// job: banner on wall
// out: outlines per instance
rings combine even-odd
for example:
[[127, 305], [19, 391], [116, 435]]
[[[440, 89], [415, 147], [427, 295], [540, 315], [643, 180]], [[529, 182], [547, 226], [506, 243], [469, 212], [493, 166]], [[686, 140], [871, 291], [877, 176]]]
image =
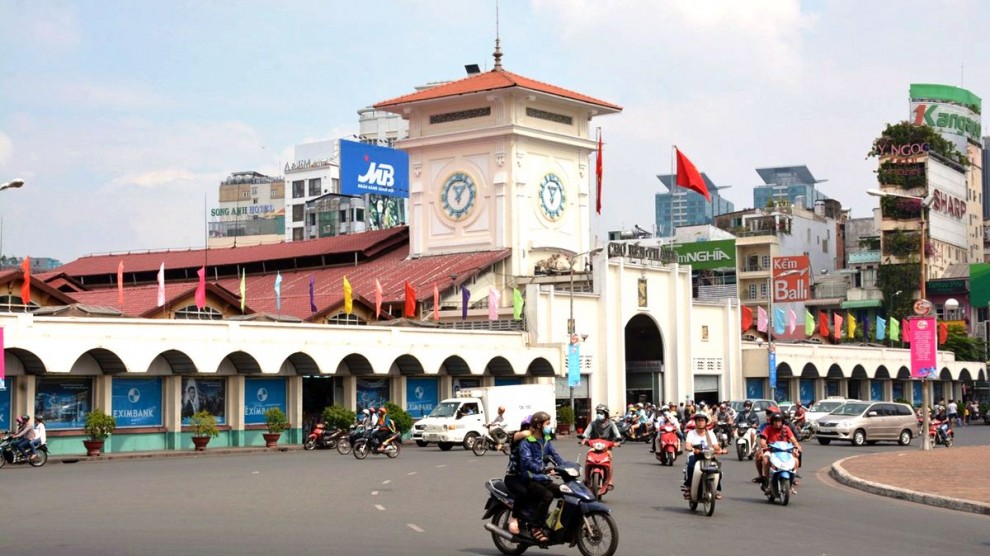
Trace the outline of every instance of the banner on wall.
[[452, 381], [452, 388], [453, 396], [457, 398], [459, 390], [464, 390], [476, 388], [481, 388], [481, 378], [454, 378]]
[[225, 424], [225, 393], [226, 379], [221, 378], [215, 379], [208, 379], [188, 377], [183, 377], [182, 384], [182, 401], [181, 416], [183, 425], [188, 425], [190, 416], [198, 412], [204, 410], [216, 417], [218, 424]]
[[244, 395], [245, 419], [245, 424], [265, 424], [265, 412], [272, 408], [279, 408], [287, 414], [286, 397], [286, 380], [282, 378], [267, 378], [265, 379], [246, 379]]
[[92, 380], [88, 378], [39, 378], [36, 385], [35, 406], [35, 411], [44, 417], [47, 429], [74, 429], [83, 428], [85, 421], [85, 415], [92, 409]]
[[434, 378], [408, 378], [406, 382], [406, 410], [409, 415], [414, 418], [423, 418], [431, 412], [438, 402], [438, 379]]
[[10, 423], [10, 399], [11, 397], [10, 390], [0, 390], [0, 430], [11, 430]]
[[115, 378], [112, 384], [111, 393], [112, 415], [115, 419], [117, 427], [149, 427], [162, 425], [162, 377], [144, 377], [142, 378]]
[[359, 410], [370, 407], [380, 407], [390, 400], [390, 388], [388, 379], [371, 380], [363, 379], [357, 379], [357, 404]]
[[935, 317], [910, 317], [908, 321], [907, 337], [910, 344], [910, 354], [912, 378], [935, 378], [937, 374], [937, 330]]

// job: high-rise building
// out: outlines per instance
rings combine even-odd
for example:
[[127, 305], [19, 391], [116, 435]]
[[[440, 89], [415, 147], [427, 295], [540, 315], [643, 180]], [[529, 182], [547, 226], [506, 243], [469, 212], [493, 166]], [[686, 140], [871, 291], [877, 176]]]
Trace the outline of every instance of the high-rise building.
[[675, 185], [674, 176], [668, 174], [656, 176], [667, 189], [668, 193], [656, 193], [655, 198], [655, 212], [657, 237], [670, 237], [673, 231], [670, 226], [677, 227], [712, 224], [715, 216], [734, 211], [734, 204], [721, 196], [719, 191], [731, 186], [716, 186], [705, 173], [701, 173], [711, 198], [711, 203], [698, 193]]
[[816, 184], [828, 181], [824, 179], [816, 179], [811, 173], [807, 166], [792, 166], [761, 168], [755, 169], [765, 184], [753, 188], [753, 207], [758, 208], [767, 207], [772, 200], [775, 204], [782, 201], [808, 209], [814, 209], [816, 201], [829, 199], [816, 188]]
[[218, 206], [210, 210], [208, 246], [212, 248], [278, 242], [284, 238], [285, 205], [284, 178], [265, 175], [254, 171], [242, 171], [233, 173], [221, 182], [219, 189], [219, 201]]
[[[285, 239], [289, 241], [298, 241], [318, 237], [317, 217], [315, 213], [306, 214], [306, 203], [327, 194], [340, 192], [339, 146], [337, 140], [326, 140], [317, 142], [296, 145], [294, 149], [294, 161], [285, 165]], [[305, 235], [308, 228], [310, 235]]]

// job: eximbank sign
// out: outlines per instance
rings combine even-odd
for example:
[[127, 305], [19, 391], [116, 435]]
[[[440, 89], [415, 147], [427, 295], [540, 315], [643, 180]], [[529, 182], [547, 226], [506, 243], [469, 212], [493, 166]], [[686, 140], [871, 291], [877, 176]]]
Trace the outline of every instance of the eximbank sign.
[[703, 270], [736, 266], [736, 256], [735, 239], [678, 244], [674, 246], [678, 259], [678, 263], [684, 265], [691, 265], [694, 270]]
[[964, 155], [965, 153], [966, 139], [981, 143], [981, 98], [966, 90], [951, 86], [927, 84], [912, 84], [910, 88], [911, 110], [911, 120], [916, 125], [926, 125], [935, 129], [948, 139], [952, 140]]

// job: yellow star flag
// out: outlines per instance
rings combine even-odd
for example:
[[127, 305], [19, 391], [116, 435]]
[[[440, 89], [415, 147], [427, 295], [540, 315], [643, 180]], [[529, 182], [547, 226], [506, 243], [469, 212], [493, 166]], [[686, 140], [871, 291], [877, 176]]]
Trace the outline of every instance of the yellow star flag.
[[854, 315], [849, 312], [847, 322], [848, 338], [852, 339], [855, 337], [855, 333], [857, 325]]
[[348, 315], [352, 313], [353, 309], [353, 303], [352, 288], [345, 275], [343, 278], [344, 304], [344, 312]]

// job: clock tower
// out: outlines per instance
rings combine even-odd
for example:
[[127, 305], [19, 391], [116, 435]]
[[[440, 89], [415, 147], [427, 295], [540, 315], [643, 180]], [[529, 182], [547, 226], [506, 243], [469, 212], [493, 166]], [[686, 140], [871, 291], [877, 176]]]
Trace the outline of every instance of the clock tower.
[[589, 161], [597, 146], [590, 133], [592, 117], [621, 112], [620, 106], [503, 70], [498, 47], [493, 70], [375, 104], [376, 109], [398, 114], [409, 122], [409, 137], [394, 144], [410, 155], [410, 195], [408, 211], [411, 256], [510, 249], [509, 273], [514, 276], [533, 275], [534, 264], [554, 254], [573, 255], [590, 251], [591, 183], [595, 172]]

